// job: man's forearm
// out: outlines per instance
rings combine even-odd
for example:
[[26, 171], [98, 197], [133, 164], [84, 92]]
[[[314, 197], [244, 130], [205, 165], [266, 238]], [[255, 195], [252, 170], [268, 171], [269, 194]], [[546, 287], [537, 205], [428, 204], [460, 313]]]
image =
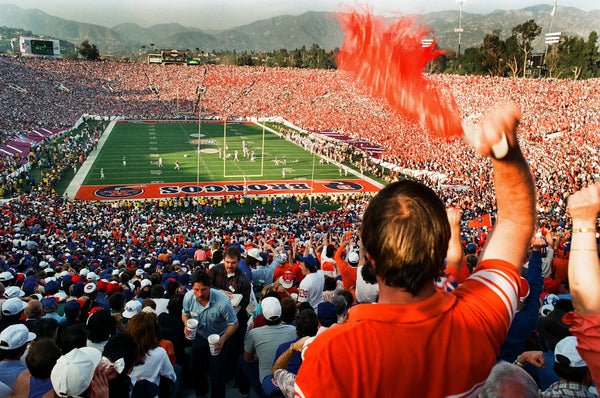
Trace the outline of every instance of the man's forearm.
[[487, 115], [482, 122], [480, 135], [476, 142], [476, 148], [480, 154], [487, 155], [491, 153], [498, 142], [506, 141], [508, 148], [506, 155], [499, 159], [491, 157], [494, 173], [495, 194], [497, 203], [497, 220], [491, 236], [488, 240], [484, 252], [481, 257], [482, 260], [493, 258], [507, 261], [520, 269], [532, 236], [536, 218], [535, 205], [535, 188], [529, 167], [520, 149], [517, 138], [516, 130], [520, 117], [520, 110], [513, 104], [508, 104]]
[[235, 322], [237, 323], [228, 326], [225, 332], [222, 337], [223, 337], [223, 341], [225, 341], [234, 334], [238, 327], [238, 322]]
[[597, 284], [600, 280], [600, 267], [597, 250], [595, 220], [585, 223], [578, 220], [573, 220], [573, 231], [568, 271], [568, 275], [570, 290], [575, 311], [578, 315], [585, 316], [600, 313], [600, 291]]
[[292, 347], [291, 343], [287, 350], [282, 353], [276, 360], [273, 366], [272, 371], [274, 375], [277, 369], [286, 369], [290, 362], [294, 352], [292, 348]]

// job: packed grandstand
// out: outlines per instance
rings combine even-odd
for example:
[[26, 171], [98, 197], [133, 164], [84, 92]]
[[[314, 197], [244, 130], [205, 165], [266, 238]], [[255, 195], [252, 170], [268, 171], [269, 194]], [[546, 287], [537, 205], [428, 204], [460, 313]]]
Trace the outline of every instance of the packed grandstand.
[[[430, 138], [421, 126], [405, 119], [386, 105], [385, 100], [373, 96], [342, 71], [224, 66], [207, 66], [203, 68], [147, 65], [136, 63], [94, 62], [2, 57], [2, 97], [8, 99], [1, 107], [0, 132], [5, 143], [38, 128], [69, 129], [84, 114], [133, 118], [170, 118], [194, 115], [199, 86], [205, 89], [200, 107], [202, 117], [223, 118], [256, 118], [279, 117], [308, 132], [333, 132], [357, 141], [386, 149], [378, 157], [402, 170], [425, 180], [437, 187], [448, 200], [479, 213], [488, 213], [493, 207], [488, 187], [480, 185], [482, 181], [490, 181], [490, 165], [473, 153], [469, 146], [459, 141], [445, 142]], [[523, 116], [519, 129], [521, 142], [538, 185], [540, 218], [551, 222], [564, 221], [566, 196], [598, 177], [598, 138], [596, 133], [600, 129], [598, 80], [517, 79], [482, 76], [429, 75], [430, 80], [451, 90], [462, 112], [461, 116], [467, 123], [476, 123], [484, 111], [510, 99], [521, 106]], [[2, 153], [4, 181], [17, 166], [14, 156]], [[338, 157], [334, 150], [327, 153], [333, 158]], [[19, 160], [24, 163], [28, 157], [21, 155]]]
[[[417, 179], [434, 189], [447, 205], [457, 207], [463, 211], [462, 241], [472, 255], [485, 244], [486, 233], [479, 223], [472, 228], [466, 222], [488, 214], [496, 215], [492, 165], [459, 139], [449, 142], [433, 138], [424, 128], [393, 111], [382, 98], [373, 95], [342, 71], [225, 66], [184, 67], [177, 65], [149, 65], [136, 63], [94, 62], [1, 56], [0, 61], [0, 134], [4, 145], [40, 128], [55, 135], [72, 128], [83, 115], [97, 115], [103, 118], [152, 119], [192, 117], [240, 119], [276, 118], [316, 136], [325, 133], [342, 137], [338, 146], [330, 141], [319, 150], [333, 160], [346, 161], [341, 143], [353, 142], [364, 158], [364, 172], [391, 182], [405, 178]], [[26, 294], [43, 293], [48, 277], [65, 276], [70, 268], [106, 296], [109, 281], [117, 283], [119, 291], [135, 291], [134, 280], [167, 287], [171, 279], [184, 290], [194, 265], [209, 266], [211, 257], [194, 258], [197, 249], [218, 251], [219, 245], [236, 244], [244, 249], [260, 248], [265, 263], [277, 260], [277, 253], [304, 248], [328, 236], [337, 247], [348, 243], [343, 237], [353, 236], [356, 244], [362, 212], [370, 196], [345, 197], [338, 210], [322, 213], [309, 208], [276, 216], [261, 211], [241, 218], [213, 217], [202, 212], [174, 210], [173, 204], [72, 201], [55, 193], [51, 172], [46, 180], [37, 181], [28, 194], [15, 189], [3, 205], [0, 216], [1, 262], [5, 270], [15, 276], [1, 281], [24, 289], [19, 280], [36, 275], [36, 287]], [[518, 104], [523, 114], [518, 130], [520, 144], [536, 183], [538, 224], [549, 239], [555, 238], [556, 258], [562, 257], [569, 241], [567, 197], [600, 177], [599, 151], [600, 113], [600, 80], [519, 79], [482, 76], [428, 75], [427, 79], [453, 93], [466, 123], [477, 124], [486, 110], [510, 100]], [[54, 170], [70, 169], [86, 159], [108, 122], [88, 131], [84, 143], [64, 143], [65, 154], [48, 167]], [[0, 153], [2, 184], [5, 188], [26, 177], [29, 154], [17, 156], [7, 148]], [[566, 275], [562, 258], [562, 269], [543, 275], [552, 279], [547, 288], [555, 292]], [[39, 148], [54, 139], [51, 134], [32, 146], [32, 157], [40, 156]], [[364, 147], [383, 148], [383, 152], [368, 152]], [[197, 209], [198, 202], [186, 204], [184, 208]], [[176, 290], [155, 298], [172, 298]], [[384, 174], [378, 166], [384, 162], [389, 167]], [[291, 270], [295, 260], [287, 257], [280, 262], [289, 261]], [[203, 94], [200, 104], [197, 100], [200, 87]], [[297, 139], [291, 129], [287, 139]], [[94, 278], [85, 276], [95, 270]], [[296, 273], [296, 285], [302, 275]]]

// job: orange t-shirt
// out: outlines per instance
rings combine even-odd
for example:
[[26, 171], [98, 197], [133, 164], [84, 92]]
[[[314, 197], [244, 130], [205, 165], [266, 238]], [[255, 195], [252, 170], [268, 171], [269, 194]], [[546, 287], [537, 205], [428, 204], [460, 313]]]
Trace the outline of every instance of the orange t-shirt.
[[357, 274], [357, 268], [351, 266], [345, 261], [341, 257], [342, 252], [344, 251], [344, 247], [339, 247], [335, 254], [334, 258], [337, 264], [341, 274], [342, 278], [343, 285], [345, 290], [350, 290], [354, 288], [356, 284]]
[[568, 278], [568, 264], [569, 260], [564, 258], [554, 257], [552, 261], [552, 267], [554, 270], [554, 280], [560, 284], [563, 280]]
[[473, 275], [451, 293], [438, 291], [426, 300], [410, 305], [376, 304], [361, 304], [350, 309], [348, 322], [330, 328], [321, 334], [308, 346], [303, 363], [296, 379], [296, 397], [380, 397], [446, 397], [476, 397], [495, 363], [499, 348], [506, 336], [518, 302], [519, 274], [514, 266], [501, 260], [487, 260], [480, 264]]

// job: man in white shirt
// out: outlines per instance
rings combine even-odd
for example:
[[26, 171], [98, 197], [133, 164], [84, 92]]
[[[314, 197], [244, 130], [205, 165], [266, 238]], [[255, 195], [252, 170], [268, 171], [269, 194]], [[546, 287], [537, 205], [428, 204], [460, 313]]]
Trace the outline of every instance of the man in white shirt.
[[299, 285], [298, 298], [298, 306], [303, 302], [308, 302], [316, 312], [318, 304], [323, 301], [324, 279], [324, 274], [318, 267], [318, 262], [316, 258], [310, 254], [303, 257], [299, 257], [300, 263], [300, 269], [305, 276]]

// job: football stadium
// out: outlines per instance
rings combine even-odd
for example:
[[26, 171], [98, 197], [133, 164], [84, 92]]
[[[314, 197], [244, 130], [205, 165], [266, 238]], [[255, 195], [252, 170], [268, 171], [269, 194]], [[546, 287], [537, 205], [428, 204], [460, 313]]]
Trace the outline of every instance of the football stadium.
[[[595, 4], [581, 9], [552, 2], [479, 15], [468, 1], [457, 9], [426, 14], [427, 26], [411, 15], [408, 2], [400, 1], [392, 15], [380, 15], [367, 6], [268, 18], [225, 29], [180, 25], [184, 16], [221, 25], [220, 14], [235, 19], [226, 1], [200, 10], [195, 2], [147, 3], [142, 10], [130, 0], [99, 5], [84, 1], [68, 3], [70, 12], [85, 4], [98, 24], [107, 13], [112, 27], [69, 19], [57, 0], [37, 3], [40, 9], [24, 9], [8, 0], [0, 20], [0, 397], [170, 398], [281, 397], [596, 397], [600, 376], [600, 277], [598, 215], [600, 211], [600, 64]], [[236, 15], [253, 12], [236, 0]], [[269, 0], [251, 7], [284, 7]]]
[[119, 121], [110, 126], [98, 145], [96, 156], [91, 156], [82, 166], [67, 193], [73, 192], [76, 199], [92, 200], [162, 198], [181, 196], [222, 196], [291, 194], [376, 192], [380, 183], [359, 182], [361, 175], [353, 169], [316, 154], [315, 144], [311, 141], [306, 149], [288, 140], [286, 136], [269, 127], [248, 122], [168, 120]]

